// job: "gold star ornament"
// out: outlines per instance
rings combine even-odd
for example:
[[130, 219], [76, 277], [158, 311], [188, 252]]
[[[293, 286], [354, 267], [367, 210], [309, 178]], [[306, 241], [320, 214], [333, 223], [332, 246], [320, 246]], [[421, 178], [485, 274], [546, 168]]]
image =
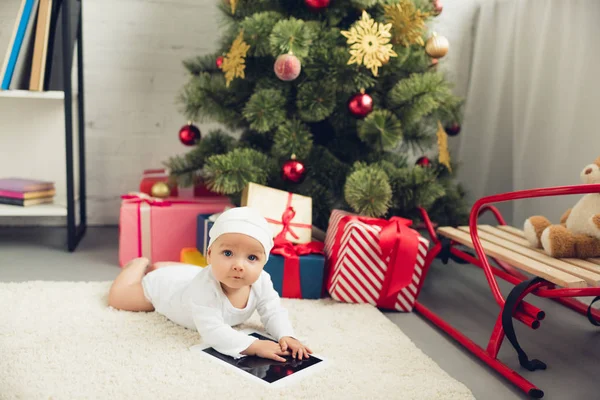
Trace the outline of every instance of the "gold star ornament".
[[412, 44], [418, 44], [424, 47], [424, 42], [422, 36], [425, 26], [426, 19], [431, 15], [428, 13], [423, 13], [416, 8], [412, 0], [400, 0], [399, 4], [384, 6], [386, 21], [392, 24], [394, 32], [392, 42], [401, 44], [406, 47]]
[[452, 172], [450, 156], [448, 148], [448, 136], [442, 125], [440, 121], [438, 121], [437, 140], [439, 153], [439, 157], [438, 161], [442, 164], [446, 166], [450, 172]]
[[229, 51], [224, 58], [221, 68], [225, 75], [226, 83], [227, 88], [235, 77], [245, 78], [245, 57], [250, 47], [243, 39], [243, 29], [233, 42]]
[[371, 18], [367, 12], [363, 10], [361, 19], [354, 23], [351, 27], [349, 31], [342, 31], [341, 34], [347, 38], [347, 43], [351, 45], [349, 52], [351, 56], [348, 62], [349, 65], [355, 63], [359, 65], [364, 65], [371, 70], [374, 76], [377, 76], [379, 67], [391, 57], [398, 57], [390, 43], [392, 24], [387, 24], [377, 23]]

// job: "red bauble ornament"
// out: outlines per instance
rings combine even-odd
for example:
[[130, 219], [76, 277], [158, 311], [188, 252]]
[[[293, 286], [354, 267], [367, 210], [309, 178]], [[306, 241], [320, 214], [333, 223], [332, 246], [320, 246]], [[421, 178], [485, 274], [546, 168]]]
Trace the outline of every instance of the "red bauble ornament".
[[445, 128], [445, 130], [449, 137], [450, 136], [455, 136], [459, 134], [461, 130], [461, 126], [457, 123], [456, 122]]
[[428, 167], [432, 165], [432, 164], [431, 160], [427, 157], [425, 156], [421, 156], [423, 157], [418, 158], [416, 162], [416, 165], [424, 167]]
[[278, 56], [274, 64], [274, 72], [278, 78], [284, 81], [291, 81], [297, 78], [301, 71], [301, 64], [299, 60], [295, 55], [291, 54], [283, 54]]
[[182, 143], [187, 146], [192, 146], [196, 144], [201, 138], [201, 133], [197, 126], [193, 125], [191, 122], [181, 128], [179, 132], [179, 138]]
[[304, 0], [306, 6], [312, 11], [320, 11], [328, 7], [330, 3], [330, 0]]
[[359, 118], [363, 118], [369, 114], [373, 109], [373, 100], [370, 95], [366, 94], [361, 91], [361, 93], [356, 94], [351, 97], [348, 103], [348, 109], [350, 113], [354, 116]]
[[440, 61], [436, 58], [431, 58], [431, 65], [430, 63], [429, 68], [433, 68], [437, 66], [439, 62]]
[[220, 69], [224, 61], [224, 57], [222, 56], [218, 56], [216, 60], [216, 64], [217, 68], [219, 68]]
[[443, 8], [443, 6], [441, 0], [433, 0], [433, 4], [434, 12], [438, 15], [442, 12]]
[[303, 181], [306, 175], [306, 169], [303, 163], [295, 159], [295, 156], [292, 156], [292, 158], [284, 163], [281, 171], [283, 179], [287, 181], [295, 183], [299, 183]]

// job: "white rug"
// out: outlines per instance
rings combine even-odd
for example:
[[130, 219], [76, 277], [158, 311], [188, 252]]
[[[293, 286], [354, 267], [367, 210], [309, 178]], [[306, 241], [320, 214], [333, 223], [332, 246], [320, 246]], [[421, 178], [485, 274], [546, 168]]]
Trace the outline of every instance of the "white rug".
[[[137, 313], [117, 311], [107, 307], [108, 282], [38, 282], [0, 283], [0, 399], [208, 399], [240, 398], [331, 399], [474, 399], [472, 393], [462, 384], [452, 378], [422, 352], [390, 321], [376, 309], [367, 305], [340, 304], [331, 300], [312, 301], [283, 299], [299, 336], [306, 337], [312, 350], [332, 361], [329, 366], [286, 389], [273, 390], [241, 377], [236, 373], [189, 350], [201, 341], [198, 333], [178, 326], [156, 313]], [[256, 313], [251, 322], [242, 327], [260, 329], [260, 322]]]

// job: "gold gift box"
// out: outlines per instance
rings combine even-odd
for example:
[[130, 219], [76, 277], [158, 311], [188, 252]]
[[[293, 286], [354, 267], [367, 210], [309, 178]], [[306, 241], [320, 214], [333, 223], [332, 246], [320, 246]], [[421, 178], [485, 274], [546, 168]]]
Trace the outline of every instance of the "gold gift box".
[[241, 206], [246, 206], [258, 209], [262, 216], [266, 218], [273, 232], [273, 237], [282, 236], [291, 243], [296, 243], [300, 244], [310, 242], [312, 235], [312, 198], [253, 183], [249, 183], [244, 189], [242, 193]]

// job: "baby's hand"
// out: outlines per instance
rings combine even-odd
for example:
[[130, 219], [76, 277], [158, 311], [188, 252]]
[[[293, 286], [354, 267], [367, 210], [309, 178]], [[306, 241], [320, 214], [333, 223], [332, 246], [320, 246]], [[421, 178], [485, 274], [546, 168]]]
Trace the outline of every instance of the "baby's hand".
[[255, 355], [260, 357], [274, 360], [284, 362], [287, 360], [280, 356], [286, 355], [290, 355], [290, 352], [282, 350], [280, 344], [269, 340], [255, 340], [246, 350], [241, 353], [247, 355]]
[[282, 350], [285, 351], [291, 350], [293, 359], [298, 355], [298, 359], [302, 360], [303, 356], [307, 359], [309, 358], [309, 354], [312, 354], [312, 350], [307, 347], [293, 337], [285, 336], [280, 339], [279, 342]]

